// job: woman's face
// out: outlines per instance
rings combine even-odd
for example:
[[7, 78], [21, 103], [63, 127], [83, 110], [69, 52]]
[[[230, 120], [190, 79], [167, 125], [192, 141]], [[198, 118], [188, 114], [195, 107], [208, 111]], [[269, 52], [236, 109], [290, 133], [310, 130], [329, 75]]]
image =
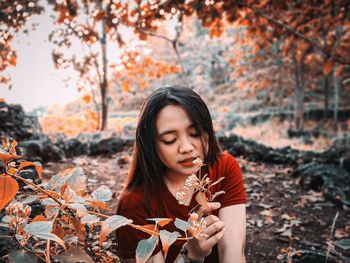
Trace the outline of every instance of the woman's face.
[[[202, 137], [198, 135], [194, 127], [192, 122], [187, 113], [181, 106], [175, 105], [166, 105], [158, 114], [156, 120], [157, 136], [158, 134], [157, 143], [157, 148], [160, 159], [167, 168], [167, 176], [186, 175], [190, 175], [196, 172], [197, 167], [191, 162], [198, 157], [204, 160], [208, 147], [207, 139], [202, 146]], [[203, 151], [203, 145], [205, 150]]]

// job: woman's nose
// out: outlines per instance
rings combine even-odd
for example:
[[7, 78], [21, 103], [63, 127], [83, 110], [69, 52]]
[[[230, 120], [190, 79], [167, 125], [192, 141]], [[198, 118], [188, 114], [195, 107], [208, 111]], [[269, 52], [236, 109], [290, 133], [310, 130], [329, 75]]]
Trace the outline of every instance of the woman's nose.
[[181, 143], [179, 148], [179, 152], [181, 153], [185, 153], [190, 152], [194, 150], [194, 146], [193, 145], [190, 141], [191, 140], [186, 139], [182, 139], [184, 140], [181, 140]]

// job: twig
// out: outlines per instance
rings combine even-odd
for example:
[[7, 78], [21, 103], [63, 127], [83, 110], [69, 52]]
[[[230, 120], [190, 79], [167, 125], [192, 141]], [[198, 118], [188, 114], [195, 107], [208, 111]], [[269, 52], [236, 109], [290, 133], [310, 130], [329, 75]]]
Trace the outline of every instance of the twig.
[[325, 263], [327, 263], [329, 256], [333, 239], [333, 235], [334, 229], [336, 222], [337, 219], [339, 215], [339, 211], [338, 210], [333, 220], [332, 226], [331, 229], [330, 238], [327, 249], [326, 260], [325, 258]]
[[48, 196], [52, 199], [58, 204], [61, 206], [62, 206], [62, 203], [54, 197], [49, 193], [47, 192], [43, 189], [37, 185], [23, 178], [22, 177], [15, 174], [10, 174], [10, 176], [11, 176], [22, 181], [23, 182], [30, 185], [31, 186], [32, 186], [38, 190], [42, 193]]

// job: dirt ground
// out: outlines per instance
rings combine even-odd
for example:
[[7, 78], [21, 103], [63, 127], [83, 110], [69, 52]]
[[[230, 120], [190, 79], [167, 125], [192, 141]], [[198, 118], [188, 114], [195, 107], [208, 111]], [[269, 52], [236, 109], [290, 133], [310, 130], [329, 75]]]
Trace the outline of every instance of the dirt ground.
[[[328, 262], [350, 262], [350, 252], [342, 250], [334, 245], [337, 240], [350, 236], [350, 215], [349, 208], [338, 206], [324, 199], [323, 194], [301, 189], [298, 178], [293, 178], [289, 175], [294, 168], [277, 165], [268, 165], [249, 162], [238, 158], [243, 171], [248, 201], [247, 206], [247, 231], [246, 254], [247, 262], [289, 262], [325, 262], [328, 249], [329, 251]], [[44, 175], [47, 179], [66, 168], [78, 165], [82, 167], [88, 177], [88, 186], [93, 190], [103, 184], [108, 185], [115, 194], [115, 201], [124, 184], [131, 158], [130, 149], [112, 156], [96, 157], [82, 157], [66, 160], [60, 163], [49, 163], [44, 166]], [[115, 211], [117, 202], [110, 203], [111, 211]], [[331, 232], [333, 222], [335, 229]]]

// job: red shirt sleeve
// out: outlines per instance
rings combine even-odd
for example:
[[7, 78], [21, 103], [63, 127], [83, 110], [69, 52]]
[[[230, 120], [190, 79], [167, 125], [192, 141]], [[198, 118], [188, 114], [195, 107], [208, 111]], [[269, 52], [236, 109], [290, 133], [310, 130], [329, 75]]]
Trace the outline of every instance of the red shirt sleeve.
[[214, 176], [216, 180], [220, 177], [225, 177], [225, 179], [220, 183], [216, 189], [216, 191], [224, 190], [225, 194], [219, 196], [216, 200], [221, 203], [221, 208], [226, 207], [231, 205], [242, 204], [246, 203], [246, 194], [244, 189], [243, 180], [243, 176], [239, 165], [237, 161], [233, 156], [229, 154], [224, 152], [221, 157], [217, 165], [218, 166], [213, 169], [213, 173], [217, 173]]
[[[118, 207], [117, 214], [125, 217], [129, 219], [133, 220], [133, 224], [140, 225], [147, 225], [152, 223], [145, 219], [153, 217], [146, 211], [143, 200], [143, 195], [137, 192], [129, 192], [119, 201], [119, 205]], [[122, 258], [130, 258], [134, 259], [137, 246], [139, 241], [141, 240], [150, 238], [150, 235], [141, 231], [136, 229], [129, 226], [125, 226], [117, 229], [117, 239], [118, 255]], [[159, 242], [152, 255], [156, 254], [161, 250]]]

